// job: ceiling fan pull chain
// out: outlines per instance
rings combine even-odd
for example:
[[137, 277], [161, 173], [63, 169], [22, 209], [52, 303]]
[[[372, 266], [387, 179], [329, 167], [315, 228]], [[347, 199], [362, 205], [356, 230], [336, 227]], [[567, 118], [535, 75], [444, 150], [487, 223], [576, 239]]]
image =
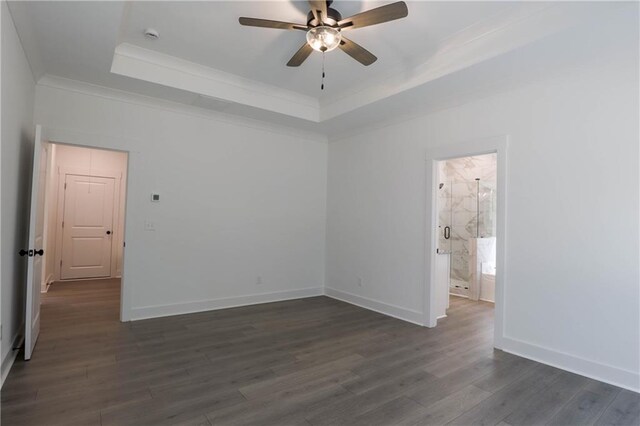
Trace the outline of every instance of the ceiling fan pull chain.
[[325, 69], [325, 52], [322, 52], [322, 75], [321, 90], [324, 90]]

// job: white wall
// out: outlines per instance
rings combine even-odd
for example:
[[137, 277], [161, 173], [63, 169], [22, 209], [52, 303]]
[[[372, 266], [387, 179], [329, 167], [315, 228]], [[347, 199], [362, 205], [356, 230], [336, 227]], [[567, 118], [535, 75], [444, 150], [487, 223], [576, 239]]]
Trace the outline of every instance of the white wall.
[[1, 346], [2, 368], [3, 381], [15, 354], [12, 349], [19, 341], [19, 337], [22, 333], [24, 318], [24, 290], [27, 259], [18, 255], [18, 249], [27, 247], [27, 231], [29, 212], [30, 183], [34, 128], [33, 124], [34, 82], [30, 69], [5, 2], [1, 3], [2, 35], [2, 57], [1, 80], [2, 92], [1, 167], [1, 202], [2, 206], [1, 219], [1, 295], [2, 335]]
[[45, 259], [46, 264], [43, 278], [49, 283], [55, 280], [60, 280], [60, 268], [56, 268], [61, 259], [62, 245], [62, 234], [60, 208], [64, 202], [64, 193], [59, 184], [65, 177], [61, 174], [70, 171], [91, 175], [92, 171], [113, 172], [122, 177], [116, 183], [116, 193], [119, 199], [114, 205], [113, 246], [112, 269], [112, 277], [120, 277], [122, 272], [123, 237], [127, 173], [127, 154], [123, 152], [89, 148], [59, 144], [52, 144], [53, 153], [51, 163], [52, 172], [47, 188], [47, 227]]
[[[425, 157], [428, 148], [504, 134], [511, 135], [507, 166], [507, 221], [504, 349], [630, 388], [639, 389], [640, 352], [639, 290], [639, 166], [638, 47], [636, 18], [635, 40], [618, 40], [630, 49], [602, 60], [601, 66], [587, 70], [577, 68], [570, 74], [509, 92], [333, 141], [329, 144], [326, 292], [412, 321], [422, 317], [423, 301], [426, 221], [427, 198]], [[363, 277], [363, 286], [358, 286], [358, 277]]]
[[[36, 121], [46, 127], [53, 141], [130, 150], [124, 279], [131, 305], [124, 307], [124, 318], [138, 318], [187, 312], [285, 298], [321, 294], [324, 278], [327, 138], [299, 134], [289, 130], [197, 111], [102, 89], [83, 87], [94, 94], [39, 85], [36, 97]], [[151, 192], [159, 192], [162, 200], [155, 204], [150, 201]], [[145, 222], [154, 223], [155, 231], [145, 230]]]

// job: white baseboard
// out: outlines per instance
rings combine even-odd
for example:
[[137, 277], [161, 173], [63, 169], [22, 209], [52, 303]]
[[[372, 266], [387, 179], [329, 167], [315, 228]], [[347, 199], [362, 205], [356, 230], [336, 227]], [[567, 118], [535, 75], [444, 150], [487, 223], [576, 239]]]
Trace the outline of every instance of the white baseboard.
[[54, 282], [53, 273], [50, 273], [47, 277], [43, 282], [41, 286], [41, 293], [47, 293], [52, 283]]
[[389, 304], [338, 290], [329, 287], [325, 287], [325, 295], [348, 303], [386, 315], [409, 322], [423, 326], [424, 317], [422, 312], [408, 309]]
[[640, 375], [638, 372], [630, 371], [588, 360], [540, 346], [504, 336], [502, 350], [509, 353], [520, 356], [574, 373], [640, 393]]
[[137, 320], [168, 316], [178, 315], [199, 312], [273, 302], [310, 297], [319, 296], [324, 295], [322, 287], [310, 288], [275, 292], [225, 298], [179, 303], [175, 304], [150, 306], [135, 308], [131, 309], [130, 316], [131, 320]]
[[23, 331], [25, 327], [23, 323], [19, 328], [16, 334], [13, 338], [11, 342], [11, 349], [6, 355], [1, 364], [0, 389], [2, 387], [13, 365], [17, 356], [20, 351], [12, 348], [18, 348], [22, 346], [24, 339]]
[[466, 299], [470, 298], [466, 295], [454, 293], [452, 293], [450, 291], [449, 296], [459, 297], [462, 298], [468, 298]]

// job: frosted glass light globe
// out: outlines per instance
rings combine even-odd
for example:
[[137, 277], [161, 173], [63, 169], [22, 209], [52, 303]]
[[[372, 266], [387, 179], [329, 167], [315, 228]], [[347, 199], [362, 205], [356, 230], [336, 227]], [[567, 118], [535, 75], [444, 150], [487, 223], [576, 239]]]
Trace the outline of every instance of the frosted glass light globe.
[[341, 43], [341, 34], [339, 30], [328, 26], [319, 26], [311, 29], [306, 33], [307, 42], [314, 50], [322, 52], [327, 52], [336, 48]]

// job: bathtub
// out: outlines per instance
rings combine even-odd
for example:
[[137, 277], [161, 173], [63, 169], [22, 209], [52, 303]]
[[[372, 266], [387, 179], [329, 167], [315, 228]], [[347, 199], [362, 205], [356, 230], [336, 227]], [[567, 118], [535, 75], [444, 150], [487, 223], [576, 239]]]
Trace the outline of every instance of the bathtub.
[[484, 301], [491, 302], [495, 302], [495, 264], [491, 263], [482, 263], [481, 266], [480, 294], [479, 298]]

